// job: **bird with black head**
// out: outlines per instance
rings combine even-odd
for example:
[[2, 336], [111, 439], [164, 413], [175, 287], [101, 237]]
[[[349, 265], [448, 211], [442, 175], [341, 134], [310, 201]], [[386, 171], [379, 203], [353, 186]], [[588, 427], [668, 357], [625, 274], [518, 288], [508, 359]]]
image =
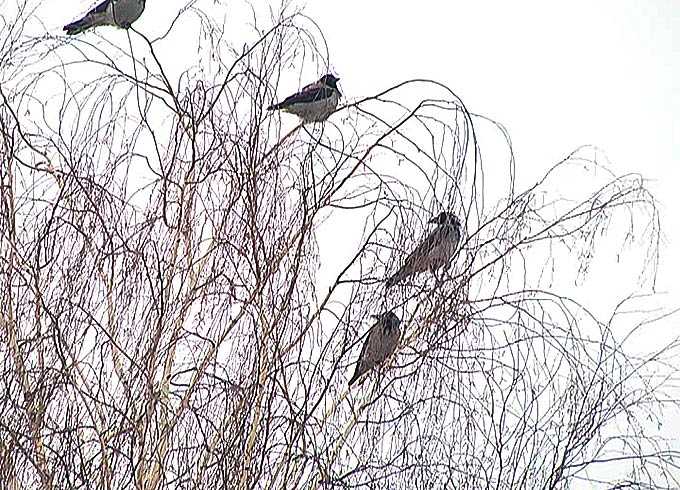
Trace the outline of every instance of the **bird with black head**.
[[389, 288], [409, 277], [429, 270], [434, 274], [436, 270], [448, 264], [458, 248], [461, 237], [461, 224], [458, 218], [454, 213], [445, 211], [433, 218], [428, 222], [437, 226], [413, 251], [404, 261], [401, 267], [391, 276], [386, 281], [386, 287]]
[[306, 86], [298, 92], [289, 96], [279, 103], [271, 105], [267, 108], [268, 111], [281, 110], [298, 116], [304, 123], [325, 121], [335, 110], [342, 94], [340, 92], [337, 86], [339, 78], [332, 74], [326, 74], [316, 82]]
[[349, 387], [364, 375], [364, 374], [381, 365], [393, 354], [398, 345], [401, 333], [399, 328], [401, 320], [391, 311], [378, 315], [372, 315], [378, 320], [371, 328], [364, 343], [361, 353], [356, 364], [354, 374], [349, 382]]

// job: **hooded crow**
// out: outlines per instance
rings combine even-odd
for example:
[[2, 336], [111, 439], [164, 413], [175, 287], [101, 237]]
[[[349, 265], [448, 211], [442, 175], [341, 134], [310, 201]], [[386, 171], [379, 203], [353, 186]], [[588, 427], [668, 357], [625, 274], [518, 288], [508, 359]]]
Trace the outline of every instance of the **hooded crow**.
[[391, 311], [378, 316], [373, 315], [378, 321], [372, 326], [364, 343], [361, 353], [357, 362], [354, 374], [349, 382], [349, 387], [366, 373], [371, 370], [380, 365], [396, 350], [401, 334], [399, 326], [402, 321]]
[[322, 77], [316, 82], [306, 86], [300, 91], [286, 98], [280, 103], [272, 105], [267, 108], [268, 111], [279, 110], [291, 113], [299, 117], [304, 123], [325, 121], [336, 109], [341, 94], [337, 86], [338, 78], [331, 74], [327, 74]]
[[428, 270], [432, 272], [447, 264], [453, 256], [458, 246], [461, 235], [461, 225], [459, 219], [452, 212], [443, 212], [428, 222], [439, 224], [415, 249], [406, 259], [400, 269], [386, 280], [386, 287], [389, 288], [411, 276]]
[[140, 17], [145, 7], [145, 0], [104, 0], [82, 18], [67, 25], [63, 28], [69, 36], [81, 33], [88, 29], [99, 26], [109, 25], [127, 29]]

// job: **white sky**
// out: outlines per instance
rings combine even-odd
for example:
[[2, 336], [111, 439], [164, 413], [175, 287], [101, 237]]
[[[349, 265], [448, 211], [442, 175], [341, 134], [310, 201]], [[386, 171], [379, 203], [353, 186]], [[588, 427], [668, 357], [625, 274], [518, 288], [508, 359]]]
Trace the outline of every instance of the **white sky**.
[[[680, 306], [680, 288], [676, 279], [680, 266], [677, 251], [680, 247], [680, 192], [676, 191], [680, 175], [680, 38], [680, 2], [671, 0], [615, 0], [555, 2], [531, 1], [426, 1], [349, 0], [337, 1], [308, 0], [305, 11], [321, 27], [329, 46], [331, 69], [341, 77], [341, 90], [351, 99], [366, 96], [410, 78], [431, 78], [445, 83], [459, 95], [470, 111], [488, 116], [503, 124], [511, 134], [516, 158], [519, 190], [536, 180], [546, 169], [583, 144], [597, 145], [609, 157], [610, 169], [618, 175], [636, 171], [651, 181], [648, 185], [659, 201], [664, 239], [656, 291], [666, 293], [662, 300], [668, 307]], [[165, 29], [185, 0], [148, 0], [146, 11], [135, 27], [153, 37]], [[58, 35], [62, 24], [72, 20], [92, 6], [92, 0], [72, 0], [68, 9], [63, 2], [48, 0], [41, 4], [41, 17], [46, 20], [47, 28]], [[111, 29], [98, 31], [112, 41], [127, 43], [127, 37]], [[243, 7], [243, 2], [221, 2], [228, 21], [234, 8]], [[662, 328], [668, 333], [676, 333], [677, 318], [666, 321]], [[482, 151], [493, 152], [494, 142], [482, 141]], [[187, 50], [191, 42], [165, 48]], [[484, 166], [491, 169], [494, 163], [487, 152]], [[256, 5], [278, 4], [255, 0]], [[212, 2], [200, 2], [204, 8]]]
[[[353, 98], [367, 95], [411, 77], [433, 78], [446, 84], [456, 92], [472, 112], [483, 114], [504, 124], [512, 136], [520, 181], [529, 182], [581, 144], [595, 144], [606, 152], [616, 173], [639, 172], [651, 181], [652, 190], [663, 205], [664, 231], [672, 248], [680, 246], [680, 233], [672, 228], [679, 220], [673, 213], [680, 208], [680, 194], [674, 190], [680, 174], [680, 35], [680, 2], [672, 0], [615, 0], [555, 2], [529, 1], [510, 2], [499, 0], [474, 2], [459, 0], [418, 2], [398, 0], [345, 0], [335, 2], [308, 0], [305, 11], [321, 26], [328, 42], [332, 69], [341, 76], [342, 92]], [[77, 17], [96, 1], [74, 0], [66, 3], [48, 0], [40, 8], [42, 16], [58, 35], [61, 25]], [[152, 35], [165, 29], [153, 20], [170, 20], [184, 1], [149, 0], [146, 11], [135, 27]], [[665, 254], [666, 270], [679, 271], [680, 262]], [[671, 290], [673, 280], [661, 272], [662, 289]], [[102, 31], [112, 41], [117, 38], [113, 30]], [[172, 12], [158, 10], [164, 6], [172, 6]]]
[[662, 229], [668, 241], [660, 271], [659, 291], [671, 292], [673, 304], [680, 304], [680, 293], [676, 279], [680, 264], [675, 252], [680, 245], [679, 221], [680, 195], [676, 190], [680, 174], [680, 2], [658, 0], [640, 1], [626, 0], [552, 2], [532, 1], [432, 1], [426, 2], [345, 0], [341, 2], [309, 1], [306, 9], [324, 30], [331, 52], [331, 66], [340, 74], [343, 91], [354, 96], [366, 95], [395, 82], [413, 77], [434, 78], [450, 86], [460, 96], [470, 111], [484, 114], [504, 124], [512, 136], [520, 182], [530, 182], [578, 146], [591, 143], [605, 150], [615, 174], [638, 172], [651, 181], [650, 186], [662, 205]]
[[[519, 189], [532, 182], [549, 167], [583, 144], [599, 146], [609, 158], [611, 170], [618, 175], [633, 172], [643, 174], [660, 205], [664, 242], [656, 291], [666, 294], [657, 299], [668, 308], [680, 307], [680, 191], [680, 0], [624, 0], [551, 2], [537, 1], [391, 1], [345, 0], [336, 2], [308, 1], [308, 14], [318, 22], [330, 47], [332, 68], [340, 75], [343, 92], [359, 98], [408, 78], [433, 78], [446, 84], [454, 90], [470, 110], [501, 122], [511, 134], [517, 163]], [[650, 326], [635, 346], [645, 351], [678, 334], [678, 315]], [[566, 291], [570, 294], [592, 295], [585, 305], [594, 308], [604, 294], [611, 301], [618, 271], [612, 271], [612, 288], [608, 291]], [[670, 431], [679, 422], [668, 420]], [[596, 274], [608, 274], [601, 268]]]

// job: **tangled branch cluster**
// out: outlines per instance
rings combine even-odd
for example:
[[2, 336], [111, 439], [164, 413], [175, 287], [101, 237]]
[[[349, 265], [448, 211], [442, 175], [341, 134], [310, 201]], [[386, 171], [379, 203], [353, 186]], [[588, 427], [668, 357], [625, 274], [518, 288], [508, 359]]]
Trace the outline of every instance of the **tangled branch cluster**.
[[[660, 225], [654, 201], [639, 175], [613, 176], [597, 162], [602, 152], [590, 146], [578, 149], [521, 192], [509, 138], [501, 125], [470, 112], [452, 90], [432, 80], [408, 80], [366, 97], [348, 97], [326, 123], [291, 126], [292, 120], [263, 109], [302, 78], [329, 71], [324, 38], [306, 16], [253, 12], [245, 46], [210, 18], [220, 18], [195, 7], [181, 12], [166, 34], [153, 40], [131, 29], [128, 44], [112, 45], [98, 35], [73, 39], [28, 36], [40, 16], [27, 8], [2, 18], [0, 87], [0, 480], [12, 488], [567, 488], [588, 481], [616, 487], [671, 488], [679, 485], [672, 443], [655, 430], [664, 409], [678, 405], [664, 396], [676, 373], [659, 380], [655, 372], [678, 350], [675, 343], [643, 358], [634, 356], [617, 326], [632, 298], [605, 321], [562, 291], [587, 277], [598, 256], [622, 253], [647, 285], [654, 277]], [[388, 290], [383, 283], [426, 232], [426, 221], [444, 209], [460, 216], [464, 232], [454, 259], [438, 278], [424, 273]], [[393, 310], [401, 319], [401, 339], [394, 355], [359, 387], [346, 387], [372, 314]], [[507, 161], [483, 161], [477, 131], [492, 128], [507, 142]], [[173, 52], [178, 30], [191, 28], [200, 33], [196, 57], [183, 59]], [[650, 317], [643, 316], [625, 328], [642, 329]]]

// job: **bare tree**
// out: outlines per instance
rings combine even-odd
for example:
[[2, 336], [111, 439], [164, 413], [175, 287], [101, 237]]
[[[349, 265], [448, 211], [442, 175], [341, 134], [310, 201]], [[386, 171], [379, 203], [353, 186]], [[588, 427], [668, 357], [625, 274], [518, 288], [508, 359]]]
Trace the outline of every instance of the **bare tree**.
[[[655, 202], [641, 176], [609, 174], [597, 148], [579, 148], [528, 187], [519, 177], [508, 134], [500, 124], [468, 111], [455, 92], [433, 80], [408, 80], [366, 97], [349, 98], [326, 123], [303, 125], [263, 109], [294, 87], [329, 71], [329, 51], [317, 26], [300, 12], [248, 9], [248, 28], [230, 32], [222, 7], [192, 1], [155, 39], [133, 29], [110, 38], [94, 34], [69, 39], [41, 35], [40, 10], [20, 1], [0, 17], [0, 382], [0, 479], [6, 488], [569, 488], [587, 480], [606, 488], [678, 488], [677, 437], [657, 430], [667, 414], [677, 414], [677, 337], [643, 357], [629, 344], [667, 312], [647, 311], [657, 263], [660, 222]], [[422, 274], [387, 290], [383, 282], [425, 233], [425, 221], [442, 210], [453, 210], [465, 225], [460, 247], [448, 270]], [[371, 316], [391, 309], [402, 319], [402, 338], [395, 354], [360, 386], [347, 387]], [[617, 253], [632, 275], [628, 296], [606, 319], [576, 295], [573, 283], [608, 283], [593, 268]], [[507, 161], [485, 161], [475, 131], [490, 126], [507, 142]], [[198, 55], [184, 58], [172, 48], [181, 29], [195, 30]]]

